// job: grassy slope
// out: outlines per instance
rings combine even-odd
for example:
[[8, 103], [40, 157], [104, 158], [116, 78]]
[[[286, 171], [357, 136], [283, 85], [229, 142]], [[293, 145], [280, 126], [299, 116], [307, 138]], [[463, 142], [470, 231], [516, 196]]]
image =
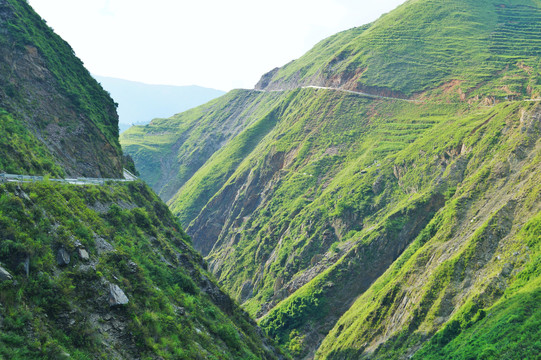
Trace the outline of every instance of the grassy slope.
[[125, 151], [132, 156], [142, 176], [150, 185], [165, 201], [169, 200], [222, 145], [254, 122], [259, 117], [269, 111], [280, 95], [259, 93], [242, 90], [234, 90], [228, 94], [199, 107], [166, 119], [155, 119], [147, 126], [135, 126], [122, 133], [120, 140]]
[[235, 171], [239, 165], [269, 133], [273, 130], [280, 118], [281, 113], [293, 95], [285, 94], [275, 106], [269, 109], [263, 106], [268, 112], [261, 116], [254, 116], [252, 123], [242, 131], [209, 159], [174, 196], [169, 203], [172, 210], [184, 224], [189, 224], [209, 201], [213, 195], [217, 193], [224, 184]]
[[541, 21], [540, 0], [526, 0], [507, 2], [492, 0], [475, 1], [471, 0], [457, 1], [434, 0], [426, 1], [410, 0], [392, 12], [383, 16], [371, 25], [342, 32], [321, 42], [301, 58], [288, 64], [272, 75], [272, 80], [266, 79], [266, 83], [276, 83], [276, 87], [310, 83], [373, 89], [409, 96], [413, 94], [435, 89], [448, 82], [460, 81], [460, 91], [470, 98], [477, 96], [493, 96], [501, 99], [507, 96], [539, 97], [541, 93], [539, 69], [540, 41], [538, 37]]
[[416, 355], [415, 359], [439, 359], [450, 358], [458, 360], [472, 358], [476, 356], [486, 359], [536, 359], [541, 352], [541, 317], [539, 304], [541, 300], [541, 213], [529, 220], [517, 235], [522, 243], [529, 247], [530, 262], [515, 276], [512, 284], [495, 304], [487, 309], [480, 309], [471, 320], [458, 316], [433, 337]]
[[[436, 215], [434, 219], [390, 269], [364, 293], [338, 322], [326, 338], [319, 351], [319, 358], [346, 359], [363, 355], [381, 359], [399, 358], [414, 351], [446, 323], [454, 337], [460, 332], [457, 321], [466, 329], [466, 324], [471, 321], [478, 311], [492, 306], [502, 295], [506, 287], [521, 277], [518, 273], [524, 268], [535, 268], [538, 256], [534, 241], [518, 232], [525, 222], [539, 212], [540, 187], [536, 180], [540, 170], [538, 109], [535, 118], [521, 118], [523, 105], [531, 112], [533, 105], [506, 104], [495, 111], [496, 115], [464, 139], [471, 150], [464, 180], [457, 184], [456, 192], [446, 205]], [[535, 272], [529, 290], [536, 291], [537, 277]], [[534, 344], [523, 349], [528, 353]], [[429, 347], [424, 356], [431, 352]], [[507, 303], [504, 297], [500, 303]]]
[[[349, 359], [366, 354], [381, 358], [397, 358], [416, 350], [456, 314], [451, 311], [468, 312], [474, 301], [478, 309], [492, 306], [503, 294], [486, 286], [505, 286], [512, 281], [506, 275], [499, 285], [493, 275], [504, 270], [503, 263], [493, 264], [494, 256], [477, 262], [482, 246], [501, 245], [506, 258], [511, 248], [525, 245], [516, 235], [518, 226], [537, 212], [533, 200], [539, 193], [532, 179], [538, 174], [538, 159], [531, 159], [531, 141], [538, 141], [538, 129], [531, 133], [521, 118], [522, 110], [533, 111], [534, 104], [509, 102], [491, 108], [463, 102], [481, 97], [539, 97], [539, 1], [521, 1], [499, 8], [496, 1], [411, 1], [369, 26], [341, 33], [319, 44], [309, 54], [276, 72], [269, 88], [291, 88], [311, 83], [380, 91], [401, 96], [427, 91], [426, 103], [416, 104], [393, 101], [377, 101], [330, 91], [301, 90], [292, 93], [280, 109], [276, 123], [257, 146], [243, 147], [249, 136], [231, 141], [194, 175], [198, 179], [181, 189], [171, 204], [189, 226], [198, 247], [207, 249], [213, 270], [227, 289], [244, 301], [249, 313], [260, 316], [275, 307], [261, 322], [268, 332], [300, 357], [313, 350], [357, 296], [361, 296], [333, 329], [318, 355]], [[213, 178], [229, 151], [246, 156], [227, 163], [227, 170]], [[461, 267], [466, 268], [474, 284], [462, 283]], [[529, 261], [522, 257], [510, 261], [517, 270]], [[347, 82], [359, 68], [363, 71], [358, 83]], [[459, 225], [469, 230], [462, 238], [452, 232]], [[440, 257], [424, 270], [433, 251]], [[519, 188], [521, 198], [508, 198]], [[445, 254], [458, 254], [448, 263]], [[528, 183], [517, 182], [517, 176], [528, 179]], [[499, 204], [500, 199], [509, 200], [511, 204]], [[503, 208], [497, 217], [490, 212]], [[401, 259], [386, 272], [394, 259]], [[179, 198], [184, 206], [174, 205]], [[372, 281], [384, 274], [372, 287]]]
[[54, 163], [54, 158], [43, 144], [39, 142], [33, 134], [28, 131], [22, 123], [16, 120], [4, 110], [0, 109], [0, 171], [12, 174], [19, 174], [38, 175], [49, 174], [55, 176], [62, 176], [64, 172]]
[[[117, 184], [83, 187], [43, 182], [19, 186], [12, 184], [1, 185], [0, 208], [0, 226], [3, 238], [0, 242], [0, 262], [14, 277], [14, 281], [0, 282], [0, 357], [8, 359], [61, 358], [68, 353], [75, 359], [151, 357], [158, 356], [165, 359], [209, 359], [238, 358], [255, 359], [275, 357], [264, 346], [253, 322], [211, 283], [202, 267], [202, 259], [191, 247], [189, 240], [165, 205], [142, 183]], [[128, 306], [109, 308], [106, 291], [107, 282], [119, 285], [129, 297]], [[70, 264], [63, 267], [57, 266], [56, 253], [62, 246], [72, 255]], [[77, 256], [76, 240], [90, 253], [90, 263]], [[113, 252], [100, 250], [97, 239], [103, 239], [114, 247]], [[23, 263], [29, 257], [29, 276], [25, 275]]]

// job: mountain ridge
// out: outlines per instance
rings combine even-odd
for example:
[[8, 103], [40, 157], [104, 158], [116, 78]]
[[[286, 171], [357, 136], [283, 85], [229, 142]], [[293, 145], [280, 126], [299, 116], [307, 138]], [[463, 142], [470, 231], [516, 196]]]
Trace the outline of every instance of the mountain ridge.
[[[487, 1], [478, 2], [460, 1], [449, 3], [438, 1], [407, 1], [392, 12], [384, 15], [373, 23], [342, 32], [320, 42], [304, 56], [264, 75], [255, 88], [262, 89], [290, 88], [309, 85], [338, 87], [397, 97], [421, 96], [426, 90], [430, 95], [438, 87], [459, 79], [460, 100], [482, 97], [503, 99], [507, 96], [521, 96], [527, 93], [533, 97], [541, 97], [535, 79], [528, 79], [528, 74], [520, 74], [521, 67], [538, 66], [537, 62], [518, 64], [510, 75], [523, 77], [520, 84], [505, 81], [506, 67], [513, 56], [506, 57], [506, 52], [518, 49], [521, 57], [534, 59], [539, 56], [537, 44], [538, 39], [530, 36], [539, 32], [539, 1], [516, 1], [510, 6], [503, 2]], [[499, 91], [492, 85], [487, 87], [492, 94], [482, 90], [486, 82], [483, 76], [493, 82], [496, 72], [500, 72], [498, 81]], [[509, 31], [516, 41], [513, 45], [501, 35]], [[433, 28], [431, 16], [438, 20], [439, 29]], [[468, 68], [476, 69], [477, 74], [471, 73]], [[428, 6], [432, 7], [428, 13], [423, 13]], [[452, 64], [445, 62], [449, 58], [454, 59]], [[530, 9], [528, 16], [521, 14]], [[518, 18], [518, 24], [511, 23]]]
[[[230, 93], [188, 113], [128, 131], [122, 138], [127, 150], [142, 167], [157, 166], [148, 160], [181, 155], [183, 163], [198, 162], [189, 172], [179, 167], [169, 177], [182, 176], [168, 204], [204, 255], [221, 285], [230, 292], [274, 339], [298, 359], [401, 359], [409, 356], [443, 358], [453, 353], [457, 358], [495, 357], [499, 349], [517, 359], [535, 352], [537, 313], [518, 307], [521, 300], [531, 304], [539, 295], [539, 237], [520, 228], [537, 229], [540, 190], [535, 181], [539, 174], [541, 43], [538, 39], [541, 9], [540, 1], [411, 0], [371, 24], [342, 32], [319, 43], [303, 57], [265, 75], [254, 90]], [[513, 334], [505, 344], [498, 343], [499, 336], [476, 336], [476, 347], [453, 341], [485, 326], [493, 330], [500, 325]], [[503, 324], [507, 312], [521, 319], [517, 324]], [[238, 124], [234, 132], [223, 131], [218, 124]], [[155, 143], [142, 141], [146, 135], [160, 134]], [[189, 140], [199, 133], [207, 135], [199, 144]], [[521, 328], [528, 332], [527, 339], [517, 335]], [[220, 139], [219, 145], [210, 147], [211, 139]], [[531, 286], [521, 280], [526, 276], [533, 281]], [[494, 320], [483, 320], [487, 314], [494, 314]]]

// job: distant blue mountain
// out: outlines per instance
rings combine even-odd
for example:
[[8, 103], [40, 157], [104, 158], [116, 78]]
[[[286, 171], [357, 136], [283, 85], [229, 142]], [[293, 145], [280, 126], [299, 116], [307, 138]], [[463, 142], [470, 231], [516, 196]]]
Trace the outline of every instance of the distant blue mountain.
[[111, 95], [114, 100], [118, 103], [119, 127], [121, 132], [125, 130], [134, 124], [146, 124], [155, 118], [167, 118], [173, 115], [205, 103], [224, 94], [223, 91], [196, 86], [180, 86], [152, 85], [131, 81], [101, 76], [93, 75], [96, 79]]

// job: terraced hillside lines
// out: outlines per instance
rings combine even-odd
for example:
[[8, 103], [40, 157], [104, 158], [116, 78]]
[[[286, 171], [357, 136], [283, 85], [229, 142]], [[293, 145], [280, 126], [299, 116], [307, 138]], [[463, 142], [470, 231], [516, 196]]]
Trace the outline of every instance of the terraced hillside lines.
[[384, 121], [374, 123], [374, 137], [376, 140], [376, 147], [373, 151], [376, 158], [385, 158], [385, 155], [398, 152], [414, 141], [422, 136], [424, 132], [433, 127], [437, 120], [409, 120], [393, 122], [388, 122]]
[[491, 40], [490, 50], [498, 55], [519, 58], [540, 56], [541, 54], [541, 24], [541, 9], [533, 6], [513, 5], [503, 5], [497, 6], [498, 22], [498, 26], [490, 36]]
[[121, 134], [120, 140], [125, 151], [131, 155], [141, 175], [160, 196], [164, 201], [168, 201], [207, 160], [226, 143], [237, 135], [260, 116], [268, 112], [273, 105], [284, 94], [276, 93], [260, 93], [244, 90], [235, 90], [206, 104], [168, 119], [155, 119], [147, 126], [135, 126]]
[[[460, 91], [454, 100], [461, 101], [482, 98], [493, 98], [503, 100], [510, 95], [520, 98], [527, 98], [533, 91], [540, 93], [538, 61], [540, 41], [539, 36], [539, 11], [541, 4], [538, 0], [524, 0], [507, 3], [495, 0], [474, 1], [470, 0], [451, 1], [443, 0], [427, 1], [409, 1], [369, 25], [343, 32], [321, 42], [302, 57], [263, 76], [256, 89], [289, 89], [307, 85], [338, 87], [388, 96], [409, 97], [420, 94], [439, 95], [438, 88], [454, 81], [460, 81]], [[525, 70], [523, 65], [534, 67], [533, 71]], [[505, 87], [511, 87], [512, 91], [500, 90]]]

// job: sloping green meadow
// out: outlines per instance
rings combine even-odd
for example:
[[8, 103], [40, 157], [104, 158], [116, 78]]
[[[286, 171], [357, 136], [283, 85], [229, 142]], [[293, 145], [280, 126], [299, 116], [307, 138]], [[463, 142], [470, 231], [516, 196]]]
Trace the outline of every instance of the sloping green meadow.
[[510, 97], [520, 98], [539, 97], [541, 93], [539, 71], [539, 61], [541, 40], [538, 35], [541, 30], [541, 3], [537, 0], [529, 0], [506, 2], [492, 0], [474, 1], [454, 1], [438, 0], [418, 1], [410, 0], [371, 24], [342, 32], [322, 41], [303, 56], [281, 68], [259, 84], [261, 88], [277, 88], [294, 84], [307, 85], [315, 83], [350, 88], [365, 89], [407, 97], [427, 91], [432, 95], [436, 95], [444, 84], [458, 82], [456, 97], [462, 95], [466, 98], [487, 97], [502, 99]]

